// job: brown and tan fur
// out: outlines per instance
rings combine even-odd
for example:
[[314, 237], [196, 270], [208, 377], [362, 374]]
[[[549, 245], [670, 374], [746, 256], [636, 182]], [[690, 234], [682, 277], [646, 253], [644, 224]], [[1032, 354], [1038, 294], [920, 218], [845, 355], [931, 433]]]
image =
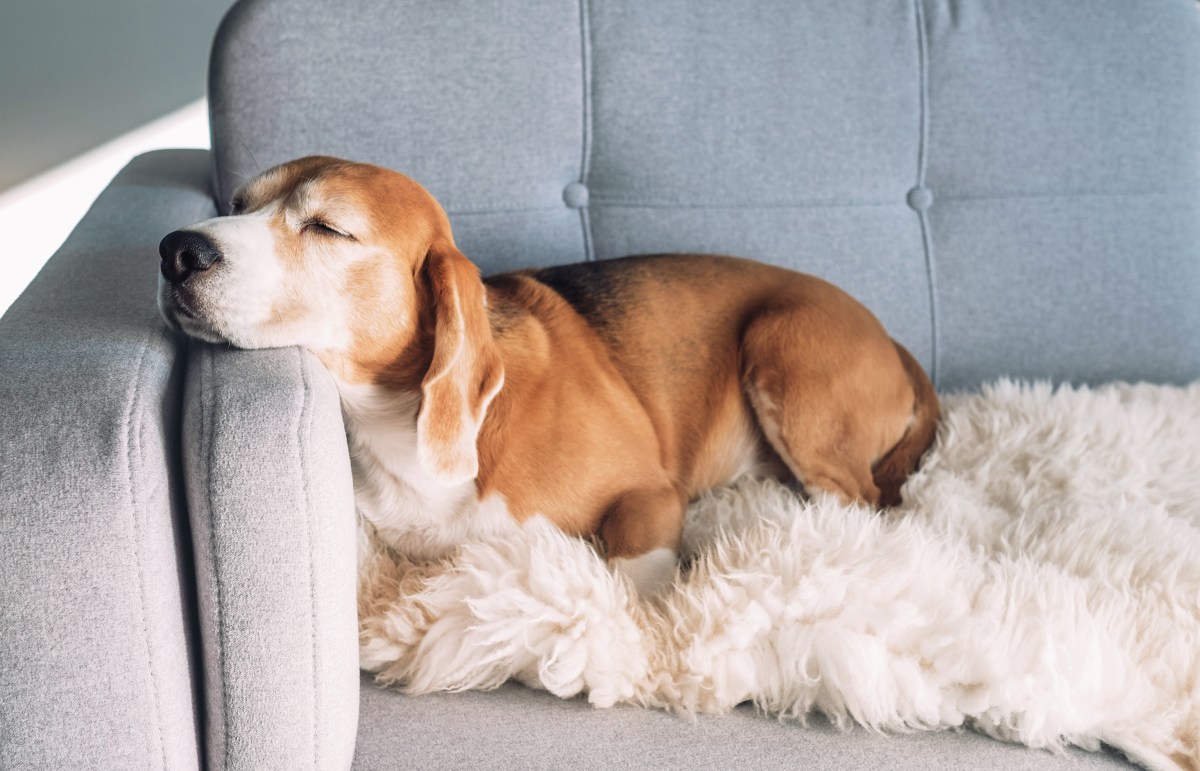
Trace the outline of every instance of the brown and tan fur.
[[[415, 395], [417, 448], [427, 474], [446, 481], [472, 481], [479, 501], [498, 494], [516, 521], [540, 514], [571, 534], [601, 536], [612, 559], [634, 558], [656, 549], [676, 549], [688, 500], [747, 471], [770, 474], [868, 506], [896, 505], [904, 482], [933, 440], [939, 407], [926, 373], [865, 307], [831, 284], [814, 277], [737, 258], [699, 255], [656, 255], [480, 277], [477, 269], [455, 246], [448, 219], [437, 202], [416, 183], [390, 170], [315, 156], [278, 167], [243, 187], [236, 216], [264, 218], [283, 276], [260, 323], [227, 322], [205, 304], [210, 269], [165, 282], [164, 316], [195, 335], [250, 347], [295, 343], [311, 348], [344, 387], [369, 386], [380, 392]], [[230, 253], [217, 220], [195, 226]], [[330, 296], [317, 297], [305, 282], [331, 285]], [[335, 330], [309, 341], [324, 317]], [[188, 308], [190, 318], [172, 312], [172, 301]], [[335, 226], [337, 233], [313, 226], [314, 221]]]

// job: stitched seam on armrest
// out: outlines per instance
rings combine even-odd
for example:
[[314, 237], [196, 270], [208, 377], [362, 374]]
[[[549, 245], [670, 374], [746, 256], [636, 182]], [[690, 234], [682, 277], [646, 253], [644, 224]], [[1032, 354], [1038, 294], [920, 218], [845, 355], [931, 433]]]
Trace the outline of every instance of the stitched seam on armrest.
[[304, 353], [301, 349], [295, 349], [299, 362], [302, 384], [302, 404], [297, 427], [297, 453], [298, 467], [302, 477], [302, 503], [306, 516], [306, 526], [308, 545], [310, 597], [310, 630], [312, 650], [312, 716], [313, 760], [314, 768], [320, 768], [320, 710], [319, 639], [317, 631], [318, 615], [318, 598], [315, 573], [316, 512], [313, 503], [310, 482], [311, 478], [310, 455], [306, 442], [312, 434], [314, 417], [312, 390]]
[[[141, 546], [142, 530], [140, 526], [136, 478], [140, 465], [134, 461], [143, 457], [140, 440], [142, 421], [138, 408], [143, 372], [151, 341], [156, 337], [153, 333], [142, 345], [130, 390], [125, 417], [123, 422], [126, 435], [127, 486], [129, 498], [133, 553], [137, 573], [142, 632], [154, 704], [157, 729], [154, 733], [163, 768], [168, 767], [165, 743], [162, 733], [163, 721], [159, 681], [154, 662], [147, 609], [145, 568], [142, 557]], [[164, 335], [160, 330], [158, 337]]]
[[229, 713], [227, 682], [228, 672], [224, 641], [225, 629], [222, 623], [222, 599], [216, 531], [215, 512], [212, 479], [216, 451], [212, 410], [212, 401], [206, 391], [206, 381], [211, 377], [212, 351], [209, 347], [190, 344], [190, 350], [198, 351], [199, 373], [197, 388], [200, 407], [201, 437], [201, 449], [205, 462], [201, 470], [204, 475], [205, 493], [208, 510], [208, 532], [213, 592], [213, 606], [215, 634], [213, 640], [217, 662], [220, 696], [217, 700], [221, 710], [222, 737], [221, 768], [228, 768], [230, 764]]

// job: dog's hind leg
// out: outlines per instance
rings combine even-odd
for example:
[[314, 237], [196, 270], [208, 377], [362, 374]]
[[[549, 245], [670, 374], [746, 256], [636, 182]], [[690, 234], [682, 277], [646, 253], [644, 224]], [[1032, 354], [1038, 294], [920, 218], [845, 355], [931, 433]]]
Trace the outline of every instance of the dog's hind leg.
[[830, 314], [827, 309], [798, 303], [766, 311], [749, 322], [742, 337], [742, 386], [765, 438], [808, 494], [820, 489], [836, 495], [844, 503], [859, 502], [878, 507], [882, 494], [873, 477], [873, 466], [903, 437], [913, 416], [913, 393], [894, 345], [878, 323], [865, 311], [848, 319]]

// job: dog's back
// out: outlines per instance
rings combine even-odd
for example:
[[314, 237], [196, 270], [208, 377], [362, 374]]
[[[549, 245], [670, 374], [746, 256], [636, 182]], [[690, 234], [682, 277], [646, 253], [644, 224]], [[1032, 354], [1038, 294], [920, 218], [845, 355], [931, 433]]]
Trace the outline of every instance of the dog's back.
[[[525, 297], [538, 295], [531, 283], [558, 297], [562, 305], [541, 301], [532, 309], [546, 324], [571, 311], [584, 320], [648, 414], [657, 434], [664, 467], [686, 496], [693, 496], [752, 466], [794, 476], [807, 487], [827, 490], [847, 499], [887, 505], [899, 504], [899, 489], [932, 441], [938, 411], [936, 395], [923, 371], [905, 349], [889, 340], [881, 324], [858, 302], [825, 280], [731, 256], [669, 255], [639, 256], [506, 274], [484, 280], [493, 292], [504, 294], [523, 283]], [[747, 460], [743, 448], [758, 443], [758, 460]], [[570, 366], [571, 351], [559, 351], [559, 366]]]

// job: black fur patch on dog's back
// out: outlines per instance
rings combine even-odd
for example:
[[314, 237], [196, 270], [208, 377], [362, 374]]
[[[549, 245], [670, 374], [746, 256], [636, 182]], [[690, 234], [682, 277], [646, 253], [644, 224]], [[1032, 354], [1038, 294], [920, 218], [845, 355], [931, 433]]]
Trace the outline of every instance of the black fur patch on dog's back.
[[528, 275], [555, 291], [593, 327], [603, 330], [615, 313], [630, 300], [629, 286], [642, 277], [639, 269], [646, 263], [662, 257], [661, 255], [640, 255], [615, 259], [558, 266], [533, 271]]

